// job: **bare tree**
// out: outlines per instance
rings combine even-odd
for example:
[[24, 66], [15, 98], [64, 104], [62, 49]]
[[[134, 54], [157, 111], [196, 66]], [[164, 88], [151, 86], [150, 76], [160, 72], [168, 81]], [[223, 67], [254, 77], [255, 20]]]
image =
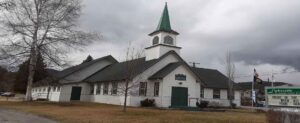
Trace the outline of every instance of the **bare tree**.
[[124, 62], [125, 62], [126, 66], [124, 70], [123, 71], [125, 76], [124, 85], [121, 85], [119, 88], [118, 92], [120, 95], [124, 95], [123, 112], [126, 112], [127, 110], [127, 100], [128, 96], [132, 95], [136, 95], [138, 91], [137, 89], [139, 85], [139, 81], [141, 80], [141, 77], [137, 76], [138, 72], [141, 66], [141, 61], [138, 59], [141, 58], [143, 55], [143, 50], [137, 49], [133, 47], [129, 44], [129, 45], [126, 52], [126, 58]]
[[228, 96], [231, 109], [232, 107], [233, 109], [232, 105], [233, 107], [234, 91], [234, 86], [233, 88], [234, 81], [235, 69], [235, 65], [234, 65], [230, 51], [228, 51], [226, 55], [225, 62], [226, 70], [226, 74], [228, 78]]
[[9, 59], [12, 65], [18, 61], [24, 61], [24, 59], [30, 59], [29, 73], [26, 92], [26, 99], [27, 101], [31, 100], [31, 90], [33, 81], [33, 77], [35, 73], [38, 54], [40, 53], [44, 59], [55, 65], [62, 65], [67, 52], [73, 50], [82, 49], [82, 46], [87, 44], [97, 37], [91, 33], [87, 33], [78, 29], [77, 25], [77, 21], [81, 13], [81, 0], [10, 0], [10, 6], [8, 7], [1, 8], [0, 12], [1, 19], [0, 21], [4, 30], [0, 47], [1, 59]]

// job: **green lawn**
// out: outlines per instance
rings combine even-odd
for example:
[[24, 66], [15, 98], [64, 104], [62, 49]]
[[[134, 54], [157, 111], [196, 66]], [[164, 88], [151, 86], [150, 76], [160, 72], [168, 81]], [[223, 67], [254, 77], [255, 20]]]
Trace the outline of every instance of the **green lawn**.
[[122, 112], [122, 107], [110, 105], [94, 103], [61, 103], [39, 102], [10, 102], [0, 101], [0, 107], [12, 108], [18, 110], [35, 114], [59, 121], [65, 123], [266, 123], [265, 113], [261, 113], [249, 111], [244, 109], [228, 110], [225, 112], [197, 112], [174, 110], [162, 110], [158, 109], [138, 108], [129, 108], [127, 113]]

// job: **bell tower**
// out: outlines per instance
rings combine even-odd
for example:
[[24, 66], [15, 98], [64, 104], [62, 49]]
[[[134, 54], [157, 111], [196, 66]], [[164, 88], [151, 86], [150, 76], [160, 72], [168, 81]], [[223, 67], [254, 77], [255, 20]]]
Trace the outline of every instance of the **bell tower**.
[[177, 44], [176, 38], [179, 33], [173, 30], [172, 30], [170, 22], [168, 10], [167, 3], [166, 3], [161, 17], [158, 25], [155, 31], [149, 34], [151, 43], [151, 46], [150, 46], [146, 48], [145, 49], [146, 60], [156, 59], [160, 57], [166, 53], [172, 50], [176, 52], [178, 54], [180, 54], [180, 51], [181, 47], [178, 47]]

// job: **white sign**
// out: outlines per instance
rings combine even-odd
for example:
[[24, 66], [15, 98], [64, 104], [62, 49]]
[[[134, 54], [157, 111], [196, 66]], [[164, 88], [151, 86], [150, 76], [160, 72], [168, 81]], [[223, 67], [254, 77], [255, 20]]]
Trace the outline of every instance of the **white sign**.
[[281, 106], [291, 106], [300, 107], [300, 95], [268, 95], [267, 98], [268, 101], [268, 105]]
[[254, 89], [252, 92], [252, 99], [255, 103], [256, 101], [256, 95]]
[[265, 90], [266, 96], [266, 100], [268, 105], [279, 106], [287, 106], [296, 107], [300, 107], [300, 87], [267, 87]]

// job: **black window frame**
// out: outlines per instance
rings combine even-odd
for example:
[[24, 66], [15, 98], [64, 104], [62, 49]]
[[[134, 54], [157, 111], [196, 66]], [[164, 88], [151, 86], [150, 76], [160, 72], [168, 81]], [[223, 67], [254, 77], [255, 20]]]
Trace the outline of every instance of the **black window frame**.
[[220, 99], [221, 91], [220, 89], [213, 89], [213, 99]]
[[146, 96], [147, 94], [147, 82], [140, 82], [139, 89], [139, 96]]
[[112, 85], [111, 91], [111, 95], [117, 95], [118, 87], [118, 83], [117, 82], [113, 82]]
[[203, 98], [204, 98], [204, 88], [202, 87], [200, 87], [200, 97]]
[[156, 36], [153, 38], [152, 45], [160, 44], [159, 43], [159, 38], [160, 37]]
[[[233, 90], [232, 94], [233, 92], [232, 96], [232, 100], [235, 100], [235, 92]], [[230, 99], [229, 90], [227, 90], [227, 99]]]
[[186, 81], [186, 75], [184, 74], [175, 74], [175, 80], [182, 81]]
[[100, 95], [101, 93], [101, 83], [98, 83], [96, 89], [96, 95]]
[[[95, 84], [90, 84], [90, 95], [94, 95], [95, 87], [94, 89]], [[56, 88], [56, 90], [57, 90], [57, 89]]]
[[164, 44], [173, 45], [174, 45], [174, 39], [170, 36], [168, 35], [164, 37]]
[[104, 83], [103, 88], [103, 95], [108, 95], [108, 94], [109, 90], [108, 92], [109, 88], [109, 83]]
[[159, 92], [160, 82], [155, 82], [154, 85], [154, 95], [155, 97], [159, 96]]

